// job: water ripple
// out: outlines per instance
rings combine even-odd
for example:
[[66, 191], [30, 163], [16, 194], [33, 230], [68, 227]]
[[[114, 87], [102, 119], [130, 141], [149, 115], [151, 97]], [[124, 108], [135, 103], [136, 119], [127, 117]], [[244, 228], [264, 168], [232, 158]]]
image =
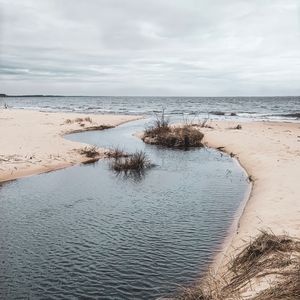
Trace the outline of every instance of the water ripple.
[[[99, 141], [104, 140], [112, 145], [116, 142], [124, 144], [128, 149], [144, 148], [158, 166], [147, 173], [145, 177], [138, 182], [112, 176], [106, 161], [93, 166], [75, 167], [60, 171], [22, 179], [2, 186], [0, 190], [0, 265], [0, 299], [151, 299], [174, 292], [179, 286], [189, 284], [201, 274], [211, 260], [214, 251], [222, 241], [244, 194], [247, 185], [243, 174], [228, 156], [220, 156], [215, 150], [204, 151], [200, 150], [183, 152], [158, 149], [151, 146], [146, 146], [137, 139], [129, 137], [132, 132], [140, 131], [143, 123], [136, 122], [134, 127], [132, 123], [105, 132], [76, 135], [75, 137], [89, 143], [102, 145]], [[225, 175], [229, 168], [230, 176]]]

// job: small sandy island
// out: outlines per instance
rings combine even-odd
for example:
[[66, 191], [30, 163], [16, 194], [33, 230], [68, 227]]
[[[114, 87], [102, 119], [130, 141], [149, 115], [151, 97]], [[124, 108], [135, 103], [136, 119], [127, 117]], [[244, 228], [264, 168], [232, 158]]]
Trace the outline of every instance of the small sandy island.
[[[79, 150], [83, 148], [87, 145], [67, 140], [63, 136], [69, 133], [90, 130], [95, 130], [107, 127], [113, 127], [132, 120], [141, 118], [137, 116], [113, 115], [88, 115], [73, 113], [53, 113], [12, 109], [0, 109], [0, 116], [0, 182], [15, 179], [21, 177], [45, 172], [62, 168], [87, 161], [87, 158], [80, 154]], [[104, 148], [101, 153], [104, 155]]]

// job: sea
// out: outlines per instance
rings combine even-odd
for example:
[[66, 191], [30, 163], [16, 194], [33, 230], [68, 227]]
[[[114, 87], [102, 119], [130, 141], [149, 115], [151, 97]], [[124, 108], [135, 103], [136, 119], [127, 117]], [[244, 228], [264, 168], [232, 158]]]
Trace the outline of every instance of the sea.
[[223, 119], [268, 120], [300, 120], [300, 96], [270, 97], [187, 97], [125, 96], [22, 96], [10, 96], [8, 97], [0, 97], [0, 107], [6, 105], [10, 108], [27, 109], [43, 111], [56, 111], [86, 113], [117, 114], [146, 115], [152, 115], [164, 110], [166, 114], [171, 116], [190, 115], [196, 118]]

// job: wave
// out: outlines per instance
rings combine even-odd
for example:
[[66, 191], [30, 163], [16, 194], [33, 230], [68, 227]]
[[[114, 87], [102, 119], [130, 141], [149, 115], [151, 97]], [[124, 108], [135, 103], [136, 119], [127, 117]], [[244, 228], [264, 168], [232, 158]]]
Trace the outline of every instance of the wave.
[[284, 117], [293, 118], [300, 119], [300, 112], [295, 112], [291, 113], [281, 114], [272, 115], [275, 116]]
[[209, 114], [220, 116], [226, 116], [224, 115], [231, 116], [237, 116], [237, 113], [235, 112], [231, 112], [215, 111], [210, 111]]

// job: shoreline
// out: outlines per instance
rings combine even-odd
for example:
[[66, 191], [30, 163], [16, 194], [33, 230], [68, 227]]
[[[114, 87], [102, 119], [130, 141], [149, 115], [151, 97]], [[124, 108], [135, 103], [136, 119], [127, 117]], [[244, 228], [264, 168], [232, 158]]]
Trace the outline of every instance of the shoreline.
[[231, 129], [239, 123], [235, 121], [211, 121], [210, 125], [215, 129], [199, 128], [205, 134], [204, 141], [208, 147], [216, 149], [223, 146], [222, 151], [230, 155], [234, 153], [234, 158], [243, 170], [253, 179], [238, 211], [228, 231], [228, 235], [224, 238], [223, 242], [214, 257], [213, 262], [209, 269], [212, 273], [217, 274], [224, 269], [226, 262], [263, 229], [270, 230], [278, 235], [287, 233], [295, 237], [300, 237], [299, 205], [297, 207], [297, 200], [300, 196], [300, 191], [295, 178], [300, 178], [300, 153], [299, 149], [300, 141], [300, 123], [290, 122], [274, 122], [264, 121], [240, 122], [242, 130]]
[[[260, 230], [267, 229], [278, 235], [286, 233], [296, 237], [300, 235], [299, 205], [297, 201], [300, 197], [300, 191], [297, 179], [300, 178], [300, 123], [290, 122], [277, 122], [263, 121], [240, 122], [242, 129], [232, 129], [239, 123], [236, 121], [209, 121], [213, 129], [207, 128], [199, 128], [204, 134], [204, 143], [209, 147], [227, 153], [240, 166], [247, 176], [253, 178], [238, 209], [234, 214], [233, 219], [220, 246], [213, 251], [212, 258], [213, 262], [207, 269], [217, 275], [223, 271], [229, 258], [234, 255], [248, 242], [258, 234]], [[23, 177], [49, 172], [86, 162], [91, 159], [79, 154], [78, 150], [91, 145], [71, 141], [64, 138], [67, 134], [114, 127], [123, 123], [143, 118], [139, 116], [113, 115], [89, 115], [65, 113], [54, 113], [19, 110], [0, 110], [0, 140], [5, 141], [4, 149], [0, 155], [0, 184]], [[104, 157], [104, 149], [100, 149], [99, 159]], [[4, 166], [9, 168], [1, 175]], [[8, 160], [13, 156], [17, 156], [13, 161]]]
[[[114, 127], [130, 121], [141, 119], [141, 116], [118, 115], [101, 115], [72, 113], [42, 112], [32, 110], [16, 109], [2, 109], [0, 112], [0, 140], [2, 141], [0, 157], [0, 184], [25, 177], [45, 173], [88, 162], [90, 159], [80, 154], [79, 150], [92, 145], [67, 140], [64, 136], [69, 134], [94, 130], [101, 130]], [[99, 159], [104, 158], [106, 149], [98, 148], [99, 152]]]
[[[216, 275], [220, 270], [224, 264], [224, 260], [226, 259], [225, 255], [229, 250], [234, 237], [239, 227], [239, 224], [246, 206], [251, 197], [252, 192], [253, 188], [253, 183], [249, 181], [249, 184], [242, 200], [237, 210], [234, 214], [233, 219], [226, 233], [226, 234], [218, 248], [214, 250], [213, 257], [213, 262], [208, 268], [209, 271]], [[247, 171], [237, 158], [232, 158], [235, 162], [243, 171], [248, 178], [249, 175]], [[231, 153], [224, 152], [228, 155]], [[211, 149], [221, 151], [214, 148]]]

